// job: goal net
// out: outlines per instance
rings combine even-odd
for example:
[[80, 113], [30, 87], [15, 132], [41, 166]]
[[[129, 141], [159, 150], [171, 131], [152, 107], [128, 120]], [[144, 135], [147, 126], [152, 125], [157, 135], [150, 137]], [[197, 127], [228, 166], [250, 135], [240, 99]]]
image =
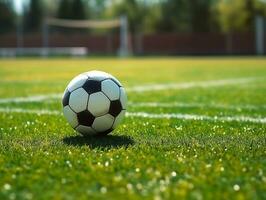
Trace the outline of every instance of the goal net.
[[[119, 44], [118, 55], [123, 57], [128, 55], [129, 54], [128, 33], [128, 28], [127, 17], [125, 16], [121, 16], [121, 17], [117, 19], [107, 20], [72, 20], [66, 19], [52, 18], [48, 18], [44, 20], [43, 27], [42, 36], [43, 34], [43, 46], [48, 52], [49, 47], [49, 43], [50, 31], [51, 27], [62, 27], [74, 29], [78, 29], [82, 28], [87, 29], [110, 29], [119, 28]], [[48, 53], [47, 51], [46, 56]]]

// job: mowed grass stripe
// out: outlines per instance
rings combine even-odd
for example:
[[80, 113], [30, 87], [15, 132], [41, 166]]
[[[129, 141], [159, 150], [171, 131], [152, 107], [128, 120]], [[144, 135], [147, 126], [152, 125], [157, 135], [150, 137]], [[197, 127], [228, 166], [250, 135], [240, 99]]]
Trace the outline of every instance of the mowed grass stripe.
[[[161, 119], [174, 119], [187, 120], [206, 121], [210, 121], [231, 122], [249, 122], [253, 123], [266, 124], [266, 118], [253, 117], [247, 116], [215, 116], [213, 117], [205, 115], [182, 114], [178, 113], [168, 113], [156, 114], [144, 112], [130, 112], [126, 113], [127, 118], [128, 117], [138, 117], [142, 118]], [[62, 115], [62, 112], [58, 111], [50, 110], [36, 110], [17, 108], [0, 108], [0, 112], [9, 113], [24, 113], [42, 115]]]

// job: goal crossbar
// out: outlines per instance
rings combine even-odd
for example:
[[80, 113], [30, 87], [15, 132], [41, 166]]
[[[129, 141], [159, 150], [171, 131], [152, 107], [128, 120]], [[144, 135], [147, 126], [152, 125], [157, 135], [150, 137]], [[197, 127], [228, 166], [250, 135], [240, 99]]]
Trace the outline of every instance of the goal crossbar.
[[53, 26], [65, 27], [74, 28], [111, 28], [120, 27], [121, 25], [121, 20], [117, 19], [109, 20], [72, 20], [53, 18], [49, 18], [44, 22], [48, 25]]

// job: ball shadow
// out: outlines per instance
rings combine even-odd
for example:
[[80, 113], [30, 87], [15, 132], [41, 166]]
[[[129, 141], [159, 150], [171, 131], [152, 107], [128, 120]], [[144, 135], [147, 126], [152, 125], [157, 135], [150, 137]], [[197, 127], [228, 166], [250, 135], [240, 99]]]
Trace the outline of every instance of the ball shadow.
[[68, 136], [63, 138], [63, 142], [68, 145], [75, 146], [83, 146], [85, 145], [90, 147], [91, 148], [102, 148], [107, 149], [112, 148], [127, 147], [134, 144], [134, 140], [131, 137], [127, 136], [112, 135], [102, 136], [86, 137], [78, 135], [76, 136]]

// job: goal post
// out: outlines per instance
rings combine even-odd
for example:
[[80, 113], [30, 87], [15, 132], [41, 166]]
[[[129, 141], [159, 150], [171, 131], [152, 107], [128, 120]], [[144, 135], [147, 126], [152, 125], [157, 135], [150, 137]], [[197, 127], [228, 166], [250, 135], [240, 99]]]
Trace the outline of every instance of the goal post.
[[87, 28], [104, 29], [121, 28], [119, 29], [120, 33], [120, 42], [118, 51], [118, 55], [122, 57], [125, 57], [129, 55], [128, 33], [128, 27], [127, 16], [123, 15], [119, 17], [121, 18], [116, 19], [106, 20], [73, 20], [69, 19], [49, 18], [45, 19], [43, 23], [42, 38], [43, 48], [47, 50], [44, 56], [48, 56], [49, 40], [49, 30], [51, 26], [59, 27], [74, 28]]
[[265, 51], [265, 23], [266, 25], [265, 18], [263, 16], [257, 15], [255, 18], [255, 40], [256, 54], [259, 55], [264, 55]]

